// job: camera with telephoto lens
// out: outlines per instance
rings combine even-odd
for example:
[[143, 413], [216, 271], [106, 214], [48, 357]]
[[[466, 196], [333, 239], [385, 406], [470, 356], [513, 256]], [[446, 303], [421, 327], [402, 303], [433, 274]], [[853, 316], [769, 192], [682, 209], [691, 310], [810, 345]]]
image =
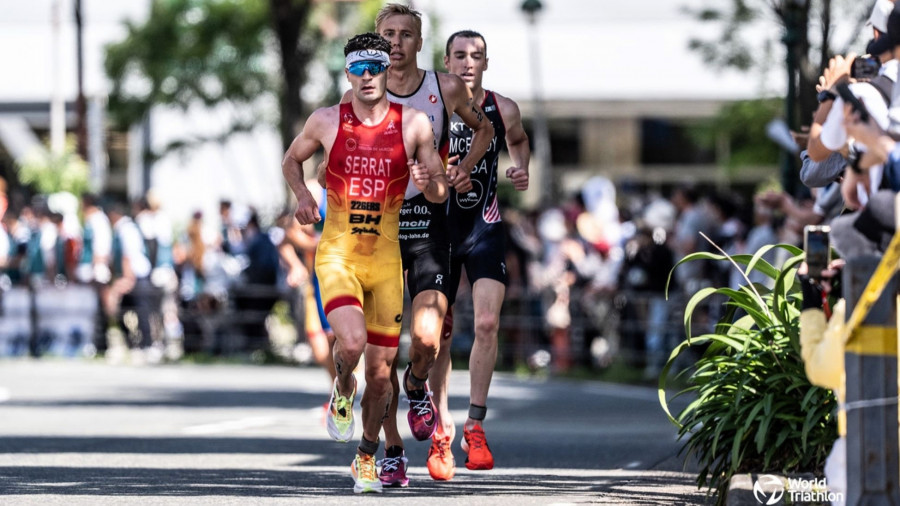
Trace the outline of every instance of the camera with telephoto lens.
[[855, 58], [852, 65], [851, 72], [851, 77], [858, 80], [865, 79], [871, 79], [877, 76], [881, 65], [881, 63], [879, 59], [870, 55], [863, 55]]

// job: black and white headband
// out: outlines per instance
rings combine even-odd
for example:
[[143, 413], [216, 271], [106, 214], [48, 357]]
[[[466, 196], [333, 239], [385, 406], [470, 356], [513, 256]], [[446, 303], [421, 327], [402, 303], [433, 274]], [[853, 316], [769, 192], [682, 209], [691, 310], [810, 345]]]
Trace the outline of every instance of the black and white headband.
[[390, 58], [387, 52], [376, 50], [368, 50], [360, 50], [351, 52], [346, 55], [346, 61], [345, 68], [349, 68], [350, 65], [361, 61], [375, 61], [383, 64], [386, 66], [390, 66]]

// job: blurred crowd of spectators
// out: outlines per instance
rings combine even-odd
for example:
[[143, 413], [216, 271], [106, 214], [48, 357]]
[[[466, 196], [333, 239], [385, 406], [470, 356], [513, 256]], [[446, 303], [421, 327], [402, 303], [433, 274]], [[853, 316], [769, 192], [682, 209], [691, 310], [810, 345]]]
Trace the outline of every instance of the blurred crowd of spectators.
[[[730, 254], [754, 252], [764, 244], [801, 241], [802, 213], [812, 212], [813, 202], [798, 202], [781, 193], [764, 193], [752, 200], [731, 192], [701, 191], [685, 184], [665, 194], [617, 188], [605, 178], [595, 177], [557, 206], [527, 212], [505, 206], [510, 282], [501, 323], [501, 359], [509, 366], [524, 365], [564, 370], [574, 366], [605, 367], [618, 357], [654, 376], [683, 334], [681, 316], [685, 298], [705, 286], [742, 285], [738, 272], [724, 269], [725, 263], [699, 261], [682, 264], [668, 277], [676, 262], [690, 253], [720, 249]], [[203, 351], [215, 354], [268, 349], [271, 345], [271, 314], [278, 300], [285, 302], [299, 342], [305, 340], [301, 297], [308, 286], [318, 232], [312, 227], [301, 227], [287, 210], [275, 219], [262, 220], [255, 210], [222, 200], [218, 216], [204, 216], [199, 210], [177, 231], [152, 193], [129, 205], [86, 193], [79, 199], [67, 194], [40, 196], [25, 204], [11, 205], [2, 219], [7, 245], [0, 244], [1, 285], [6, 291], [80, 285], [95, 288], [99, 303], [94, 345], [102, 352], [118, 334], [125, 346], [159, 357], [173, 341], [187, 352]], [[464, 291], [457, 312], [459, 333], [466, 334]], [[454, 341], [466, 347], [465, 335]], [[714, 309], [709, 310], [707, 321], [716, 317]]]
[[[747, 283], [742, 274], [728, 263], [701, 259], [682, 263], [672, 272], [677, 262], [695, 252], [754, 254], [763, 246], [780, 243], [800, 245], [804, 226], [815, 212], [814, 196], [797, 200], [780, 191], [761, 191], [754, 195], [683, 185], [674, 188], [666, 194], [618, 188], [602, 177], [595, 177], [558, 206], [525, 215], [513, 210], [504, 217], [510, 233], [510, 270], [513, 274], [508, 299], [526, 294], [541, 301], [528, 306], [542, 317], [543, 335], [531, 340], [550, 352], [545, 358], [553, 369], [563, 370], [574, 365], [604, 367], [617, 358], [634, 367], [643, 367], [646, 377], [655, 379], [676, 343], [684, 338], [683, 311], [688, 298], [704, 287], [738, 287]], [[695, 311], [693, 325], [710, 330], [721, 310], [712, 303]], [[776, 248], [763, 257], [775, 265], [786, 259], [787, 253]], [[769, 279], [751, 273], [752, 282], [772, 283]], [[533, 350], [525, 350], [525, 361], [532, 357]]]
[[[287, 283], [277, 249], [285, 234], [280, 227], [263, 228], [256, 210], [244, 208], [235, 213], [231, 201], [221, 200], [219, 216], [210, 221], [198, 210], [178, 232], [152, 192], [129, 205], [109, 197], [85, 194], [79, 198], [67, 193], [37, 196], [26, 202], [13, 197], [11, 206], [4, 190], [0, 202], [4, 212], [0, 240], [0, 287], [6, 295], [4, 308], [26, 291], [33, 293], [32, 305], [40, 306], [40, 299], [65, 289], [77, 297], [84, 293], [75, 287], [90, 287], [96, 295], [94, 337], [85, 341], [89, 349], [102, 351], [119, 344], [151, 360], [163, 360], [169, 345], [176, 341], [179, 351], [225, 352], [223, 346], [249, 350], [268, 348], [265, 320], [277, 301], [285, 298]], [[36, 329], [32, 336], [8, 335], [14, 326], [2, 324], [7, 314], [0, 315], [0, 336], [10, 342], [0, 342], [0, 355], [21, 353], [25, 340], [32, 355], [39, 355], [51, 348], [54, 336], [41, 337]], [[227, 314], [240, 315], [218, 323], [243, 339], [231, 345], [216, 326], [215, 318]], [[46, 315], [32, 314], [35, 321]]]

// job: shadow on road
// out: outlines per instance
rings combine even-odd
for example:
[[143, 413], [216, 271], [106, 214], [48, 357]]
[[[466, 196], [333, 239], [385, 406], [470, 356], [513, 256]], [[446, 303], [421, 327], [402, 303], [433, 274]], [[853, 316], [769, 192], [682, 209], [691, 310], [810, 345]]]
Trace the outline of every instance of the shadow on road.
[[[220, 437], [69, 437], [44, 436], [0, 436], [0, 454], [81, 454], [204, 455], [208, 454], [287, 455], [305, 455], [305, 464], [316, 466], [342, 466], [348, 463], [356, 444], [339, 444], [327, 439]], [[491, 448], [507, 462], [514, 462], [517, 469], [561, 469], [594, 470], [610, 467], [600, 456], [592, 460], [589, 455], [579, 454], [586, 443], [575, 440], [561, 440], [549, 439], [529, 441], [527, 446], [512, 443], [506, 438], [498, 438]], [[603, 449], [610, 453], [636, 449], [648, 456], [658, 453], [653, 446], [641, 441], [608, 441], [603, 444]], [[428, 444], [407, 441], [406, 448], [410, 462], [423, 463], [427, 457]], [[641, 468], [655, 470], [674, 470], [672, 465], [659, 466], [658, 459], [645, 461]], [[453, 448], [457, 465], [461, 467], [465, 457], [456, 443]], [[674, 456], [666, 451], [661, 458], [670, 459]], [[534, 455], [543, 456], [535, 461]]]
[[[91, 467], [85, 468], [52, 467], [32, 468], [0, 468], [0, 477], [5, 484], [0, 495], [38, 495], [159, 496], [302, 497], [329, 495], [353, 495], [349, 472], [337, 470], [306, 469], [302, 466], [296, 470], [284, 471], [280, 470], [116, 468]], [[452, 482], [436, 482], [424, 475], [414, 476], [410, 488], [385, 490], [391, 497], [515, 496], [552, 497], [558, 500], [569, 496], [602, 498], [604, 502], [622, 502], [632, 504], [682, 504], [687, 494], [697, 498], [693, 481], [687, 476], [681, 477], [663, 473], [655, 474], [610, 471], [581, 477], [538, 474], [514, 477], [486, 473], [458, 475]]]
[[177, 407], [200, 408], [226, 408], [237, 407], [246, 408], [285, 407], [310, 408], [323, 405], [323, 395], [293, 391], [255, 390], [224, 390], [179, 389], [167, 388], [163, 389], [143, 388], [139, 393], [141, 398], [131, 398], [134, 394], [102, 398], [62, 399], [13, 399], [4, 403], [5, 407], [59, 407], [63, 408], [76, 407]]
[[[333, 454], [337, 446], [333, 441], [327, 440], [256, 438], [178, 437], [168, 438], [108, 437], [49, 437], [27, 436], [25, 437], [0, 437], [0, 453], [117, 453], [142, 454], [322, 454], [323, 458], [328, 454]], [[316, 465], [330, 465], [342, 461], [326, 459]]]
[[[68, 399], [64, 398], [44, 399], [11, 399], [4, 402], [3, 407], [40, 408], [82, 408], [137, 407], [212, 408], [280, 408], [303, 409], [317, 407], [328, 401], [328, 394], [293, 391], [261, 390], [153, 388], [144, 386], [138, 393], [141, 398], [133, 398], [136, 393], [130, 392], [126, 395], [110, 395], [100, 398], [80, 398]], [[468, 407], [468, 399], [464, 393], [450, 394], [450, 409], [463, 409]]]
[[[200, 369], [183, 371], [184, 381], [159, 383], [157, 371], [89, 369], [93, 375], [81, 375], [82, 369], [48, 372], [31, 365], [16, 370], [8, 398], [2, 404], [8, 432], [0, 437], [0, 503], [43, 503], [48, 497], [60, 504], [91, 504], [103, 497], [185, 497], [191, 505], [200, 496], [233, 498], [232, 502], [258, 502], [270, 498], [299, 498], [315, 504], [353, 495], [349, 464], [357, 444], [338, 444], [328, 438], [319, 420], [328, 394], [289, 388], [303, 382], [277, 370], [263, 384], [256, 376], [253, 383], [242, 383], [240, 374], [257, 374], [255, 369]], [[457, 387], [449, 399], [458, 432], [452, 449], [458, 470], [452, 482], [433, 482], [425, 468], [429, 443], [406, 440], [411, 487], [386, 491], [385, 499], [404, 498], [420, 503], [427, 496], [438, 506], [497, 498], [490, 503], [536, 504], [522, 500], [535, 496], [539, 503], [700, 504], [706, 499], [677, 455], [676, 432], [659, 409], [655, 391], [587, 382], [527, 381], [501, 376], [493, 382], [489, 435], [499, 465], [493, 471], [467, 471], [459, 444], [468, 401], [468, 388]], [[60, 378], [89, 378], [69, 385]]]

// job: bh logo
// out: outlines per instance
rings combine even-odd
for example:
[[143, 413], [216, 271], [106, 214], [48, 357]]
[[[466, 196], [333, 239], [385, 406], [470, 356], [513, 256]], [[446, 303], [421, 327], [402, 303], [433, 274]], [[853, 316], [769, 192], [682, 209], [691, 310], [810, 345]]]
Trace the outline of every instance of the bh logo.
[[754, 496], [760, 504], [773, 505], [781, 501], [785, 492], [784, 482], [778, 477], [770, 475], [762, 475], [754, 482], [753, 489]]

